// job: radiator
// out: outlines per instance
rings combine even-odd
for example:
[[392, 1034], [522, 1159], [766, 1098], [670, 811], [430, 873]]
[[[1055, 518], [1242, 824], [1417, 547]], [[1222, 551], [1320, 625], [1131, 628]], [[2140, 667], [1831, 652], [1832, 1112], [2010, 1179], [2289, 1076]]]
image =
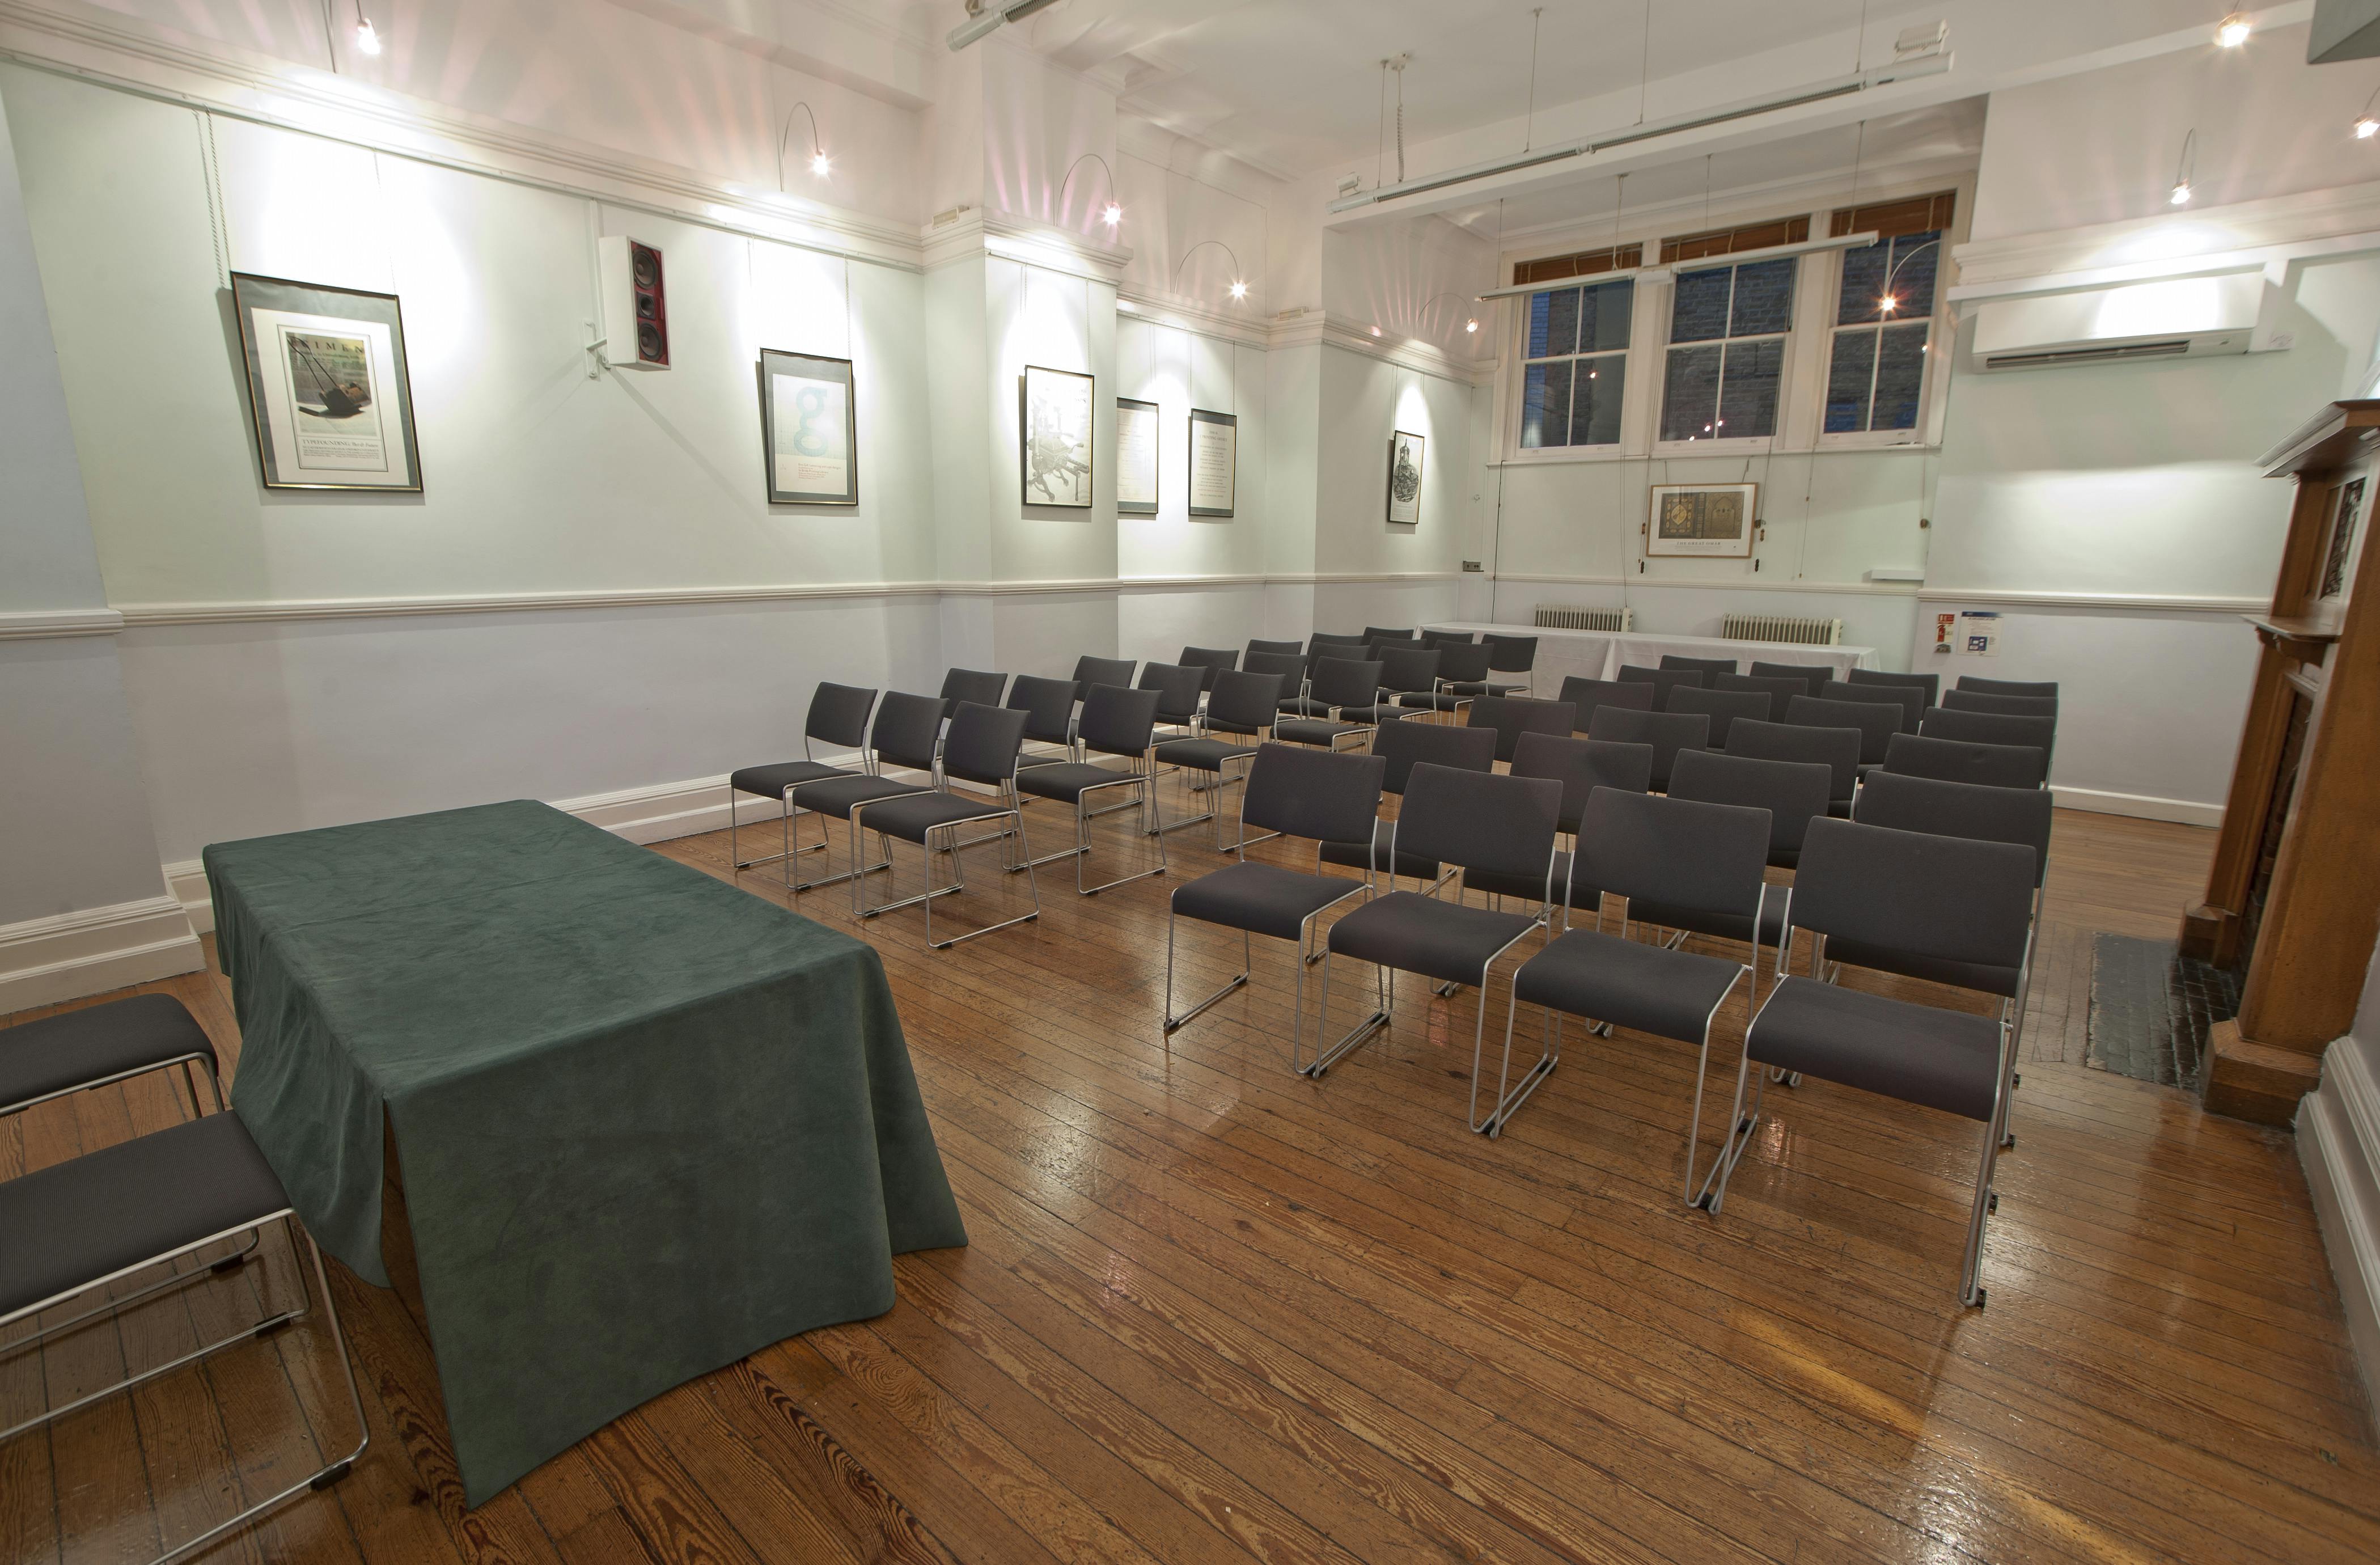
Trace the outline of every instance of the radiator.
[[1536, 608], [1534, 625], [1538, 627], [1615, 632], [1625, 632], [1632, 628], [1633, 610], [1628, 608], [1608, 608], [1564, 605], [1540, 604]]
[[1841, 619], [1734, 613], [1724, 614], [1720, 636], [1728, 639], [1816, 645], [1840, 645], [1842, 630]]

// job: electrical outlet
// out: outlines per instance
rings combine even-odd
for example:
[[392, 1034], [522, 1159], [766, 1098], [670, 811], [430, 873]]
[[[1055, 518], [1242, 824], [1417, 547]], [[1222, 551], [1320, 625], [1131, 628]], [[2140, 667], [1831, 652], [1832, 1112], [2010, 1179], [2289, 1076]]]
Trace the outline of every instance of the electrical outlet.
[[1462, 571], [1467, 573], [1481, 573], [1483, 569], [1482, 562], [1475, 560], [1464, 560], [1460, 563]]

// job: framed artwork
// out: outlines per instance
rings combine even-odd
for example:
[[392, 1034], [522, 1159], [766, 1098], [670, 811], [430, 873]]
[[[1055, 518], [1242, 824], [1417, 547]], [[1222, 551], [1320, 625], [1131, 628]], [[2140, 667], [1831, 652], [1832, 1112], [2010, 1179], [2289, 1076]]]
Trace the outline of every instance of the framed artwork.
[[763, 348], [759, 356], [759, 384], [768, 503], [854, 505], [857, 503], [856, 408], [852, 361]]
[[2335, 490], [2335, 506], [2324, 549], [2325, 562], [2317, 595], [2320, 599], [2344, 602], [2353, 576], [2367, 479], [2359, 477]]
[[262, 483], [272, 489], [422, 491], [400, 309], [396, 296], [234, 273], [230, 278], [243, 351]]
[[1117, 398], [1117, 509], [1119, 514], [1153, 516], [1159, 513], [1160, 409], [1158, 404], [1133, 399]]
[[1021, 502], [1026, 505], [1087, 508], [1093, 503], [1093, 400], [1095, 382], [1093, 376], [1028, 365], [1020, 379], [1020, 444]]
[[1235, 508], [1236, 416], [1193, 408], [1189, 414], [1189, 457], [1188, 514], [1193, 516], [1232, 517]]
[[1386, 520], [1392, 525], [1416, 525], [1420, 518], [1420, 501], [1427, 438], [1399, 430], [1391, 434], [1389, 452]]
[[1653, 485], [1644, 552], [1648, 556], [1719, 556], [1750, 557], [1756, 519], [1757, 484], [1747, 483], [1721, 485]]

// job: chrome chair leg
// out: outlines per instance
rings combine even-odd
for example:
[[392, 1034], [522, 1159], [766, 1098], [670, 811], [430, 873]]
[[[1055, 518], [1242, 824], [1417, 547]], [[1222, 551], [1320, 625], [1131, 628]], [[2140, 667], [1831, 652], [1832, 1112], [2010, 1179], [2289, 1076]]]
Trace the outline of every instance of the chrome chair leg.
[[[1749, 1114], [1743, 1110], [1743, 1098], [1748, 1080], [1753, 1074], [1748, 1050], [1740, 1065], [1733, 1105], [1730, 1111], [1730, 1134], [1705, 1181], [1707, 1187], [1715, 1177], [1716, 1188], [1709, 1188], [1693, 1200], [1715, 1218], [1721, 1210], [1727, 1185], [1738, 1162], [1748, 1146], [1759, 1120], [1762, 1097], [1765, 1092], [1767, 1072], [1759, 1073]], [[1691, 1184], [1691, 1160], [1687, 1183]]]
[[1481, 989], [1482, 1031], [1475, 1036], [1469, 1116], [1473, 1131], [1497, 1138], [1515, 1112], [1560, 1063], [1561, 1013], [1551, 1007], [1544, 1007], [1547, 1017], [1546, 1043], [1538, 1061], [1530, 1067], [1516, 1088], [1510, 1085], [1512, 1037], [1518, 1009], [1516, 968], [1508, 990], [1508, 1014], [1497, 1102], [1483, 1121], [1478, 1114], [1479, 1082], [1483, 1073], [1485, 988]]

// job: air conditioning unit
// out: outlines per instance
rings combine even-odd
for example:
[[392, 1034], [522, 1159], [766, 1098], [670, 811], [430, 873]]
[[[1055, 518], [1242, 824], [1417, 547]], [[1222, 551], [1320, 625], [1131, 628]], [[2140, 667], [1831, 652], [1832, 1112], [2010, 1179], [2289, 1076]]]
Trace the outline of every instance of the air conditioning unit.
[[[1974, 339], [1974, 365], [1984, 370], [2026, 370], [2155, 358], [2194, 358], [2242, 354], [2252, 350], [2266, 286], [2261, 273], [2252, 272], [2131, 284], [2078, 292], [1989, 300], [1978, 305]], [[2281, 348], [2283, 339], [2264, 346]]]

